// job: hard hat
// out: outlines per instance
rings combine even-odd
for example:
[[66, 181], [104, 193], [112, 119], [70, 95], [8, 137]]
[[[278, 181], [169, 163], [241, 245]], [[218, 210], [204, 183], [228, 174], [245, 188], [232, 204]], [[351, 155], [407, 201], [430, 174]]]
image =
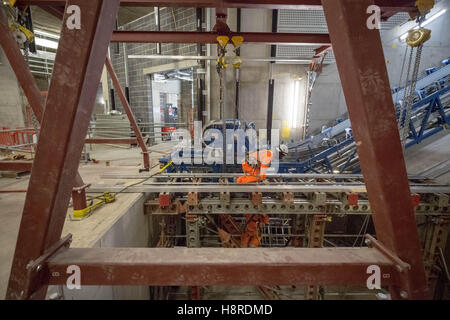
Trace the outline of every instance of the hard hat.
[[278, 150], [278, 151], [284, 154], [288, 154], [289, 150], [287, 146], [288, 145], [282, 144], [277, 148]]

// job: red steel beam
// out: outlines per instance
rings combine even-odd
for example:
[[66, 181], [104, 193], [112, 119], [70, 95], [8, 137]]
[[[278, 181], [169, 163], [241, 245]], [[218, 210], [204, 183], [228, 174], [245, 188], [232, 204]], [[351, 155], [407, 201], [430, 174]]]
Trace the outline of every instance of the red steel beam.
[[[217, 43], [217, 33], [209, 32], [177, 32], [173, 31], [169, 32], [151, 31], [115, 31], [111, 40], [111, 42], [127, 42], [150, 43], [201, 43], [205, 44], [210, 43], [212, 44]], [[329, 45], [331, 42], [328, 34], [310, 34], [288, 33], [269, 33], [259, 32], [233, 33], [233, 35], [240, 35], [244, 37], [244, 43], [251, 43], [278, 44], [290, 44], [321, 45]]]
[[138, 140], [134, 138], [126, 139], [128, 138], [89, 138], [85, 140], [86, 145], [87, 144], [137, 144]]
[[25, 171], [31, 171], [33, 163], [32, 161], [0, 161], [0, 171], [16, 171], [20, 172]]
[[[69, 0], [67, 5], [77, 5], [81, 8], [82, 29], [70, 29], [66, 27], [66, 15], [64, 18], [60, 41], [54, 65], [53, 73], [37, 149], [25, 202], [6, 297], [8, 299], [25, 299], [31, 296], [30, 282], [27, 273], [27, 264], [41, 256], [45, 250], [60, 240], [69, 202], [70, 195], [88, 128], [106, 55], [119, 6], [119, 0], [97, 1]], [[46, 286], [36, 294], [36, 298], [45, 298]]]
[[389, 274], [389, 277], [382, 277], [382, 285], [393, 285], [397, 280], [395, 266], [376, 249], [364, 248], [269, 248], [247, 249], [212, 248], [72, 248], [58, 253], [50, 258], [44, 269], [50, 285], [66, 284], [68, 275], [66, 271], [69, 265], [76, 265], [80, 267], [81, 285], [138, 285], [177, 286], [226, 285], [283, 285], [306, 284], [337, 285], [366, 285], [368, 276], [367, 267], [371, 265], [379, 265], [382, 275]]
[[[161, 1], [155, 0], [121, 0], [121, 6], [150, 7], [158, 6], [161, 7], [180, 7], [215, 8], [219, 7], [230, 8], [256, 8], [279, 9], [299, 9], [318, 10], [322, 9], [322, 4], [320, 0], [165, 0]], [[376, 0], [375, 4], [379, 5], [382, 9], [388, 9], [391, 11], [416, 11], [414, 4], [416, 0]], [[21, 5], [27, 4], [32, 5], [40, 5], [61, 6], [66, 0], [18, 0], [17, 3]]]
[[[4, 11], [0, 9], [0, 43], [20, 84], [35, 115], [39, 123], [41, 123], [43, 118], [45, 101], [35, 81], [26, 61], [25, 61], [17, 43], [8, 25], [7, 18]], [[84, 183], [80, 175], [77, 174], [74, 185], [75, 187], [82, 186]]]
[[110, 76], [114, 87], [118, 94], [122, 104], [123, 108], [125, 111], [135, 134], [138, 143], [141, 148], [143, 156], [144, 168], [149, 170], [150, 166], [149, 154], [147, 147], [144, 141], [140, 130], [137, 124], [133, 113], [124, 93], [120, 85], [119, 80], [114, 70], [109, 57], [107, 57], [105, 64], [108, 72]]
[[411, 299], [425, 299], [429, 298], [420, 243], [411, 200], [411, 195], [397, 124], [379, 30], [371, 30], [366, 27], [367, 7], [373, 4], [373, 0], [322, 0], [339, 72], [348, 109], [362, 170], [364, 177], [372, 210], [372, 215], [378, 239], [385, 247], [411, 266], [411, 270], [402, 278], [402, 285], [391, 289], [394, 298], [405, 297]]

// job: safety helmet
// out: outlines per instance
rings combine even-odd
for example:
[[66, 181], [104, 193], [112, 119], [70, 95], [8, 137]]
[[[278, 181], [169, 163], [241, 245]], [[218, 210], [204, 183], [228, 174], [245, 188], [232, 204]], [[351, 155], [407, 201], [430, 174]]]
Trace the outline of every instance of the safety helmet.
[[278, 152], [285, 154], [285, 155], [288, 154], [289, 150], [287, 146], [288, 145], [282, 144], [277, 148]]

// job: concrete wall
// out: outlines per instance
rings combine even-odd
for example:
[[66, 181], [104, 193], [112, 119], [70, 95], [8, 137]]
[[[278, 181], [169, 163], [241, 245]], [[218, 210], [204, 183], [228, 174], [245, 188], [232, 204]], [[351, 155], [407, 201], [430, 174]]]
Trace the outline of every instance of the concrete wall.
[[[346, 113], [346, 105], [336, 65], [330, 65], [325, 67], [322, 75], [320, 75], [313, 93], [312, 100], [310, 133], [314, 133], [320, 130], [322, 125], [334, 120], [338, 117]], [[431, 39], [424, 45], [419, 74], [423, 74], [425, 69], [440, 65], [442, 60], [450, 57], [450, 39], [449, 35], [450, 25], [450, 0], [443, 0], [438, 3], [429, 16], [430, 17], [443, 9], [448, 9], [445, 13], [427, 25], [426, 28], [431, 29], [432, 33]], [[381, 36], [391, 88], [398, 86], [404, 58], [405, 55], [406, 43], [400, 40], [400, 36], [404, 34], [416, 25], [414, 22], [408, 22], [389, 31], [382, 31]], [[405, 75], [403, 75], [402, 85], [404, 85]], [[406, 66], [404, 72], [406, 75]]]
[[[149, 222], [148, 215], [144, 215], [144, 207], [145, 197], [143, 193], [132, 205], [124, 215], [101, 237], [93, 247], [148, 247], [149, 243]], [[149, 286], [84, 286], [79, 290], [74, 289], [70, 290], [63, 286], [53, 286], [49, 288], [48, 295], [50, 296], [54, 293], [62, 294], [63, 299], [68, 300], [108, 300], [112, 299], [119, 300], [134, 299], [149, 300]]]
[[23, 127], [24, 125], [23, 105], [26, 98], [22, 96], [21, 90], [17, 81], [14, 73], [2, 49], [0, 47], [0, 127], [8, 127], [10, 128]]
[[[273, 64], [272, 76], [275, 80], [273, 117], [273, 129], [279, 129], [282, 137], [281, 130], [286, 127], [285, 133], [290, 133], [285, 139], [299, 138], [301, 130], [300, 125], [293, 129], [292, 122], [294, 112], [296, 113], [297, 123], [301, 124], [304, 105], [306, 85], [305, 83], [306, 73], [305, 65], [276, 64]], [[257, 129], [265, 129], [267, 122], [268, 94], [270, 67], [270, 62], [258, 62], [244, 61], [240, 69], [239, 116], [240, 121], [254, 122]], [[272, 10], [260, 9], [241, 9], [241, 32], [272, 32]], [[235, 87], [236, 75], [233, 67], [229, 66], [226, 70], [226, 95], [225, 118], [233, 118], [235, 113]], [[211, 69], [211, 119], [220, 119], [219, 98], [219, 77], [215, 68], [217, 63], [213, 62]], [[245, 43], [245, 38], [241, 50], [241, 57], [246, 58], [270, 58], [271, 45]], [[236, 20], [237, 14], [236, 9], [229, 9], [227, 23], [232, 31], [236, 30]], [[293, 88], [295, 80], [301, 78], [299, 86], [300, 87], [297, 107], [293, 109]], [[228, 46], [227, 56], [234, 56], [232, 46]], [[212, 45], [211, 54], [216, 54], [217, 45]], [[211, 24], [214, 25], [215, 18], [214, 11], [211, 15]]]
[[[144, 74], [144, 70], [152, 67], [170, 64], [173, 60], [128, 59], [128, 70], [130, 97], [130, 105], [136, 118], [144, 122], [153, 122], [152, 109], [151, 81], [149, 74]], [[156, 55], [157, 51], [156, 44], [144, 43], [132, 43], [122, 44], [112, 43], [110, 47], [110, 53], [113, 66], [118, 77], [123, 90], [126, 85], [124, 51], [126, 50], [127, 55]], [[196, 10], [193, 8], [174, 8], [172, 13], [171, 8], [160, 8], [160, 27], [161, 31], [175, 31], [175, 23], [176, 21], [177, 31], [192, 31], [196, 30]], [[197, 44], [161, 44], [161, 55], [197, 55]], [[156, 31], [157, 29], [154, 12], [124, 25], [121, 30], [139, 30]], [[115, 97], [116, 109], [124, 111], [116, 92]], [[189, 110], [182, 110], [181, 114], [186, 121], [186, 115]], [[185, 109], [191, 108], [191, 103], [189, 98], [189, 103], [185, 105]], [[104, 95], [107, 101], [109, 95]], [[196, 94], [196, 88], [193, 93]]]

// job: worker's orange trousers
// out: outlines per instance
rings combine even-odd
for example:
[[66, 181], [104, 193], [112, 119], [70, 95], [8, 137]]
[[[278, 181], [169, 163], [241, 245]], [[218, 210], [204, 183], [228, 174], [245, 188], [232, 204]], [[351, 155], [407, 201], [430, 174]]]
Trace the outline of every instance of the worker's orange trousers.
[[[269, 219], [270, 218], [266, 215], [245, 214], [246, 223], [245, 232], [241, 236], [241, 247], [243, 248], [252, 247], [256, 247], [260, 246], [261, 242], [260, 229], [259, 231], [260, 226], [268, 223]], [[237, 179], [237, 183], [250, 183], [262, 181], [261, 177], [249, 175], [250, 176], [242, 176]], [[258, 172], [259, 175], [259, 169]]]

